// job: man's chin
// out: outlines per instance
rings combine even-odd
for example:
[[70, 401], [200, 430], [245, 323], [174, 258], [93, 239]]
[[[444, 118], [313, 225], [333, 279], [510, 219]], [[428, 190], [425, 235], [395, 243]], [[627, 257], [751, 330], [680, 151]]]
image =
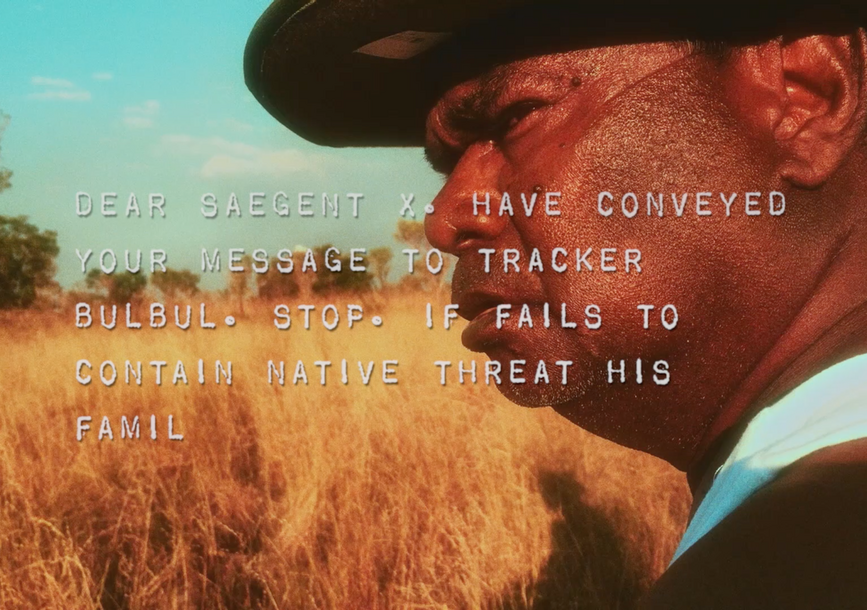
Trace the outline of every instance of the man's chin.
[[545, 347], [553, 343], [537, 336], [535, 341], [531, 341], [528, 336], [515, 333], [506, 341], [501, 340], [486, 344], [483, 350], [489, 360], [483, 367], [484, 372], [480, 376], [486, 385], [496, 385], [501, 394], [515, 404], [526, 407], [552, 406], [579, 398], [585, 390], [586, 380], [580, 371], [586, 370], [587, 363], [575, 361], [574, 357], [558, 356]]
[[553, 397], [547, 396], [548, 392], [541, 391], [539, 388], [529, 388], [522, 386], [517, 386], [510, 384], [501, 384], [497, 386], [500, 393], [510, 401], [518, 406], [530, 408], [546, 407], [554, 404]]
[[510, 401], [520, 406], [531, 408], [553, 406], [573, 401], [579, 398], [582, 391], [582, 385], [565, 385], [561, 384], [560, 370], [550, 373], [548, 382], [543, 379], [535, 380], [532, 373], [533, 367], [529, 367], [531, 374], [527, 375], [523, 383], [516, 383], [510, 380], [508, 374], [496, 385], [501, 394]]

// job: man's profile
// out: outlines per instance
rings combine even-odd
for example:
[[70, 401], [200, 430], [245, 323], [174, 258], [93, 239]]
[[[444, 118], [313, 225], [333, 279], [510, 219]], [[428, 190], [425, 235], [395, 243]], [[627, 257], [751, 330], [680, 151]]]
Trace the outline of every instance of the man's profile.
[[[415, 3], [320, 0], [302, 7], [295, 1], [277, 1], [259, 22], [247, 48], [246, 71], [250, 90], [282, 123], [313, 142], [329, 145], [420, 145], [446, 181], [425, 221], [430, 245], [457, 256], [452, 297], [469, 324], [462, 337], [466, 346], [499, 361], [570, 362], [572, 379], [568, 384], [503, 383], [501, 391], [519, 405], [550, 405], [574, 423], [607, 439], [660, 457], [688, 473], [695, 497], [694, 517], [673, 563], [646, 601], [650, 608], [857, 608], [867, 600], [867, 355], [867, 250], [867, 12], [857, 0], [828, 7], [805, 3], [698, 8], [690, 4], [585, 6], [576, 2]], [[507, 192], [516, 202], [558, 193], [558, 215], [506, 213], [497, 204]], [[561, 306], [589, 315], [573, 327], [549, 322]]]

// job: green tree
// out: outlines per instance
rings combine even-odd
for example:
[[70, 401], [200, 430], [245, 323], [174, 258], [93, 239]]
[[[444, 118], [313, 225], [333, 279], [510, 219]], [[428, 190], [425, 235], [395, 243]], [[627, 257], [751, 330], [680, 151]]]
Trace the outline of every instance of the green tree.
[[295, 263], [295, 269], [292, 274], [299, 289], [298, 298], [302, 301], [308, 301], [313, 292], [313, 286], [317, 279], [315, 274], [309, 271], [305, 272], [302, 271], [303, 263], [302, 265], [303, 258], [306, 254], [307, 248], [301, 245], [297, 245], [294, 249]]
[[380, 247], [370, 250], [369, 257], [371, 267], [371, 271], [376, 280], [380, 290], [385, 288], [390, 270], [393, 253], [391, 249], [387, 247]]
[[317, 264], [317, 276], [312, 288], [315, 293], [328, 295], [337, 292], [364, 292], [371, 289], [373, 277], [368, 271], [351, 271], [350, 266], [350, 255], [343, 253], [329, 257], [332, 266], [339, 265], [340, 271], [333, 271], [326, 266], [326, 251], [333, 246], [329, 244], [320, 246], [314, 248], [314, 254]]
[[151, 276], [151, 284], [157, 288], [167, 299], [172, 300], [180, 296], [191, 296], [199, 292], [198, 285], [200, 280], [200, 276], [188, 270], [178, 270], [167, 267], [165, 272], [159, 273], [153, 273]]
[[113, 303], [120, 303], [133, 302], [140, 298], [147, 284], [147, 279], [145, 275], [126, 271], [121, 273], [107, 274], [102, 273], [100, 269], [94, 268], [89, 271], [85, 279], [85, 285], [90, 289], [96, 291], [99, 296]]
[[413, 286], [421, 286], [424, 291], [443, 291], [447, 286], [446, 279], [451, 261], [447, 254], [443, 254], [443, 268], [437, 275], [430, 274], [425, 266], [426, 257], [430, 248], [425, 235], [424, 222], [403, 219], [399, 219], [394, 238], [413, 249], [418, 250], [419, 254], [416, 258], [414, 275], [419, 275], [422, 279], [418, 281], [400, 281], [401, 287], [406, 288]]
[[227, 283], [227, 290], [229, 297], [237, 300], [241, 316], [246, 316], [244, 305], [245, 300], [250, 290], [250, 279], [252, 259], [250, 255], [246, 253], [239, 262], [244, 271], [230, 271]]
[[56, 269], [55, 259], [59, 253], [56, 231], [41, 231], [35, 226], [27, 222], [27, 216], [9, 217], [0, 215], [0, 309], [27, 308], [34, 304], [40, 291], [57, 286], [53, 279]]
[[400, 219], [398, 222], [394, 238], [400, 242], [405, 244], [420, 251], [424, 251], [428, 244], [425, 235], [423, 222], [419, 221]]
[[272, 257], [270, 261], [267, 273], [256, 274], [257, 294], [259, 298], [270, 300], [297, 296], [301, 289], [294, 273], [282, 273], [278, 270], [277, 265], [279, 261], [276, 257]]
[[[11, 171], [0, 166], [0, 193], [12, 186], [10, 180], [12, 175]], [[0, 109], [0, 140], [9, 122], [9, 116], [4, 114]], [[2, 159], [2, 155], [0, 155], [0, 159]]]
[[112, 282], [110, 276], [101, 272], [99, 268], [93, 268], [86, 274], [84, 283], [87, 289], [91, 291], [91, 295], [97, 298], [107, 298]]
[[365, 292], [371, 290], [372, 286], [373, 276], [367, 271], [351, 271], [349, 268], [349, 261], [350, 257], [347, 255], [341, 255], [341, 259], [342, 267], [341, 271], [334, 274], [334, 287], [337, 291], [346, 292]]
[[[59, 253], [56, 231], [41, 231], [35, 226], [27, 222], [27, 216], [10, 217], [0, 215], [0, 309], [25, 308], [32, 306], [41, 292], [58, 288], [53, 278], [56, 271], [56, 258]], [[0, 192], [10, 188], [12, 172], [0, 166]], [[0, 110], [0, 138], [8, 125], [9, 117]]]
[[147, 279], [145, 275], [138, 273], [123, 272], [118, 274], [113, 275], [113, 279], [112, 288], [109, 293], [109, 299], [113, 302], [129, 302], [137, 300], [142, 294], [147, 284]]

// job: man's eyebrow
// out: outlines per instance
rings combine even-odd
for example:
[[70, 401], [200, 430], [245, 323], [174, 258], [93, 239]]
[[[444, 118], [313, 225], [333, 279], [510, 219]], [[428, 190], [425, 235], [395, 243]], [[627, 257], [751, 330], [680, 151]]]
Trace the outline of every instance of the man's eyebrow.
[[426, 162], [436, 171], [438, 171], [439, 161], [436, 154], [430, 147], [426, 145], [423, 151]]
[[446, 176], [451, 172], [452, 166], [443, 150], [435, 150], [429, 146], [424, 146], [424, 158], [433, 170], [445, 176]]
[[428, 126], [428, 135], [426, 139], [434, 141], [426, 143], [424, 150], [425, 159], [434, 170], [444, 175], [448, 175], [453, 167], [455, 153], [450, 154], [450, 147], [444, 139], [451, 133], [458, 132], [471, 131], [480, 120], [480, 88], [475, 88], [458, 96], [449, 97], [448, 95], [438, 102], [431, 112], [434, 127]]
[[[440, 114], [440, 129], [456, 129], [460, 131], [472, 132], [484, 127], [486, 121], [491, 119], [491, 109], [508, 90], [520, 86], [531, 78], [524, 72], [511, 73], [500, 70], [496, 70], [480, 80], [478, 86], [469, 91], [456, 100], [446, 104], [441, 104], [432, 111]], [[451, 172], [456, 161], [455, 155], [446, 144], [439, 143], [435, 145], [427, 145], [424, 149], [424, 156], [429, 165], [437, 172], [446, 176]]]

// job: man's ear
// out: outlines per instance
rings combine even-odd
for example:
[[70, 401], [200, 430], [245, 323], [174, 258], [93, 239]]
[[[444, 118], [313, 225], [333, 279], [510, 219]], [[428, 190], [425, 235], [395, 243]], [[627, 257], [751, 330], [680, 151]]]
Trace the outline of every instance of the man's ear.
[[845, 36], [817, 35], [782, 42], [780, 48], [783, 83], [786, 93], [774, 134], [783, 152], [781, 175], [794, 184], [807, 188], [815, 188], [824, 184], [846, 159], [865, 127], [865, 84], [863, 80], [865, 46], [862, 31], [860, 35]]

